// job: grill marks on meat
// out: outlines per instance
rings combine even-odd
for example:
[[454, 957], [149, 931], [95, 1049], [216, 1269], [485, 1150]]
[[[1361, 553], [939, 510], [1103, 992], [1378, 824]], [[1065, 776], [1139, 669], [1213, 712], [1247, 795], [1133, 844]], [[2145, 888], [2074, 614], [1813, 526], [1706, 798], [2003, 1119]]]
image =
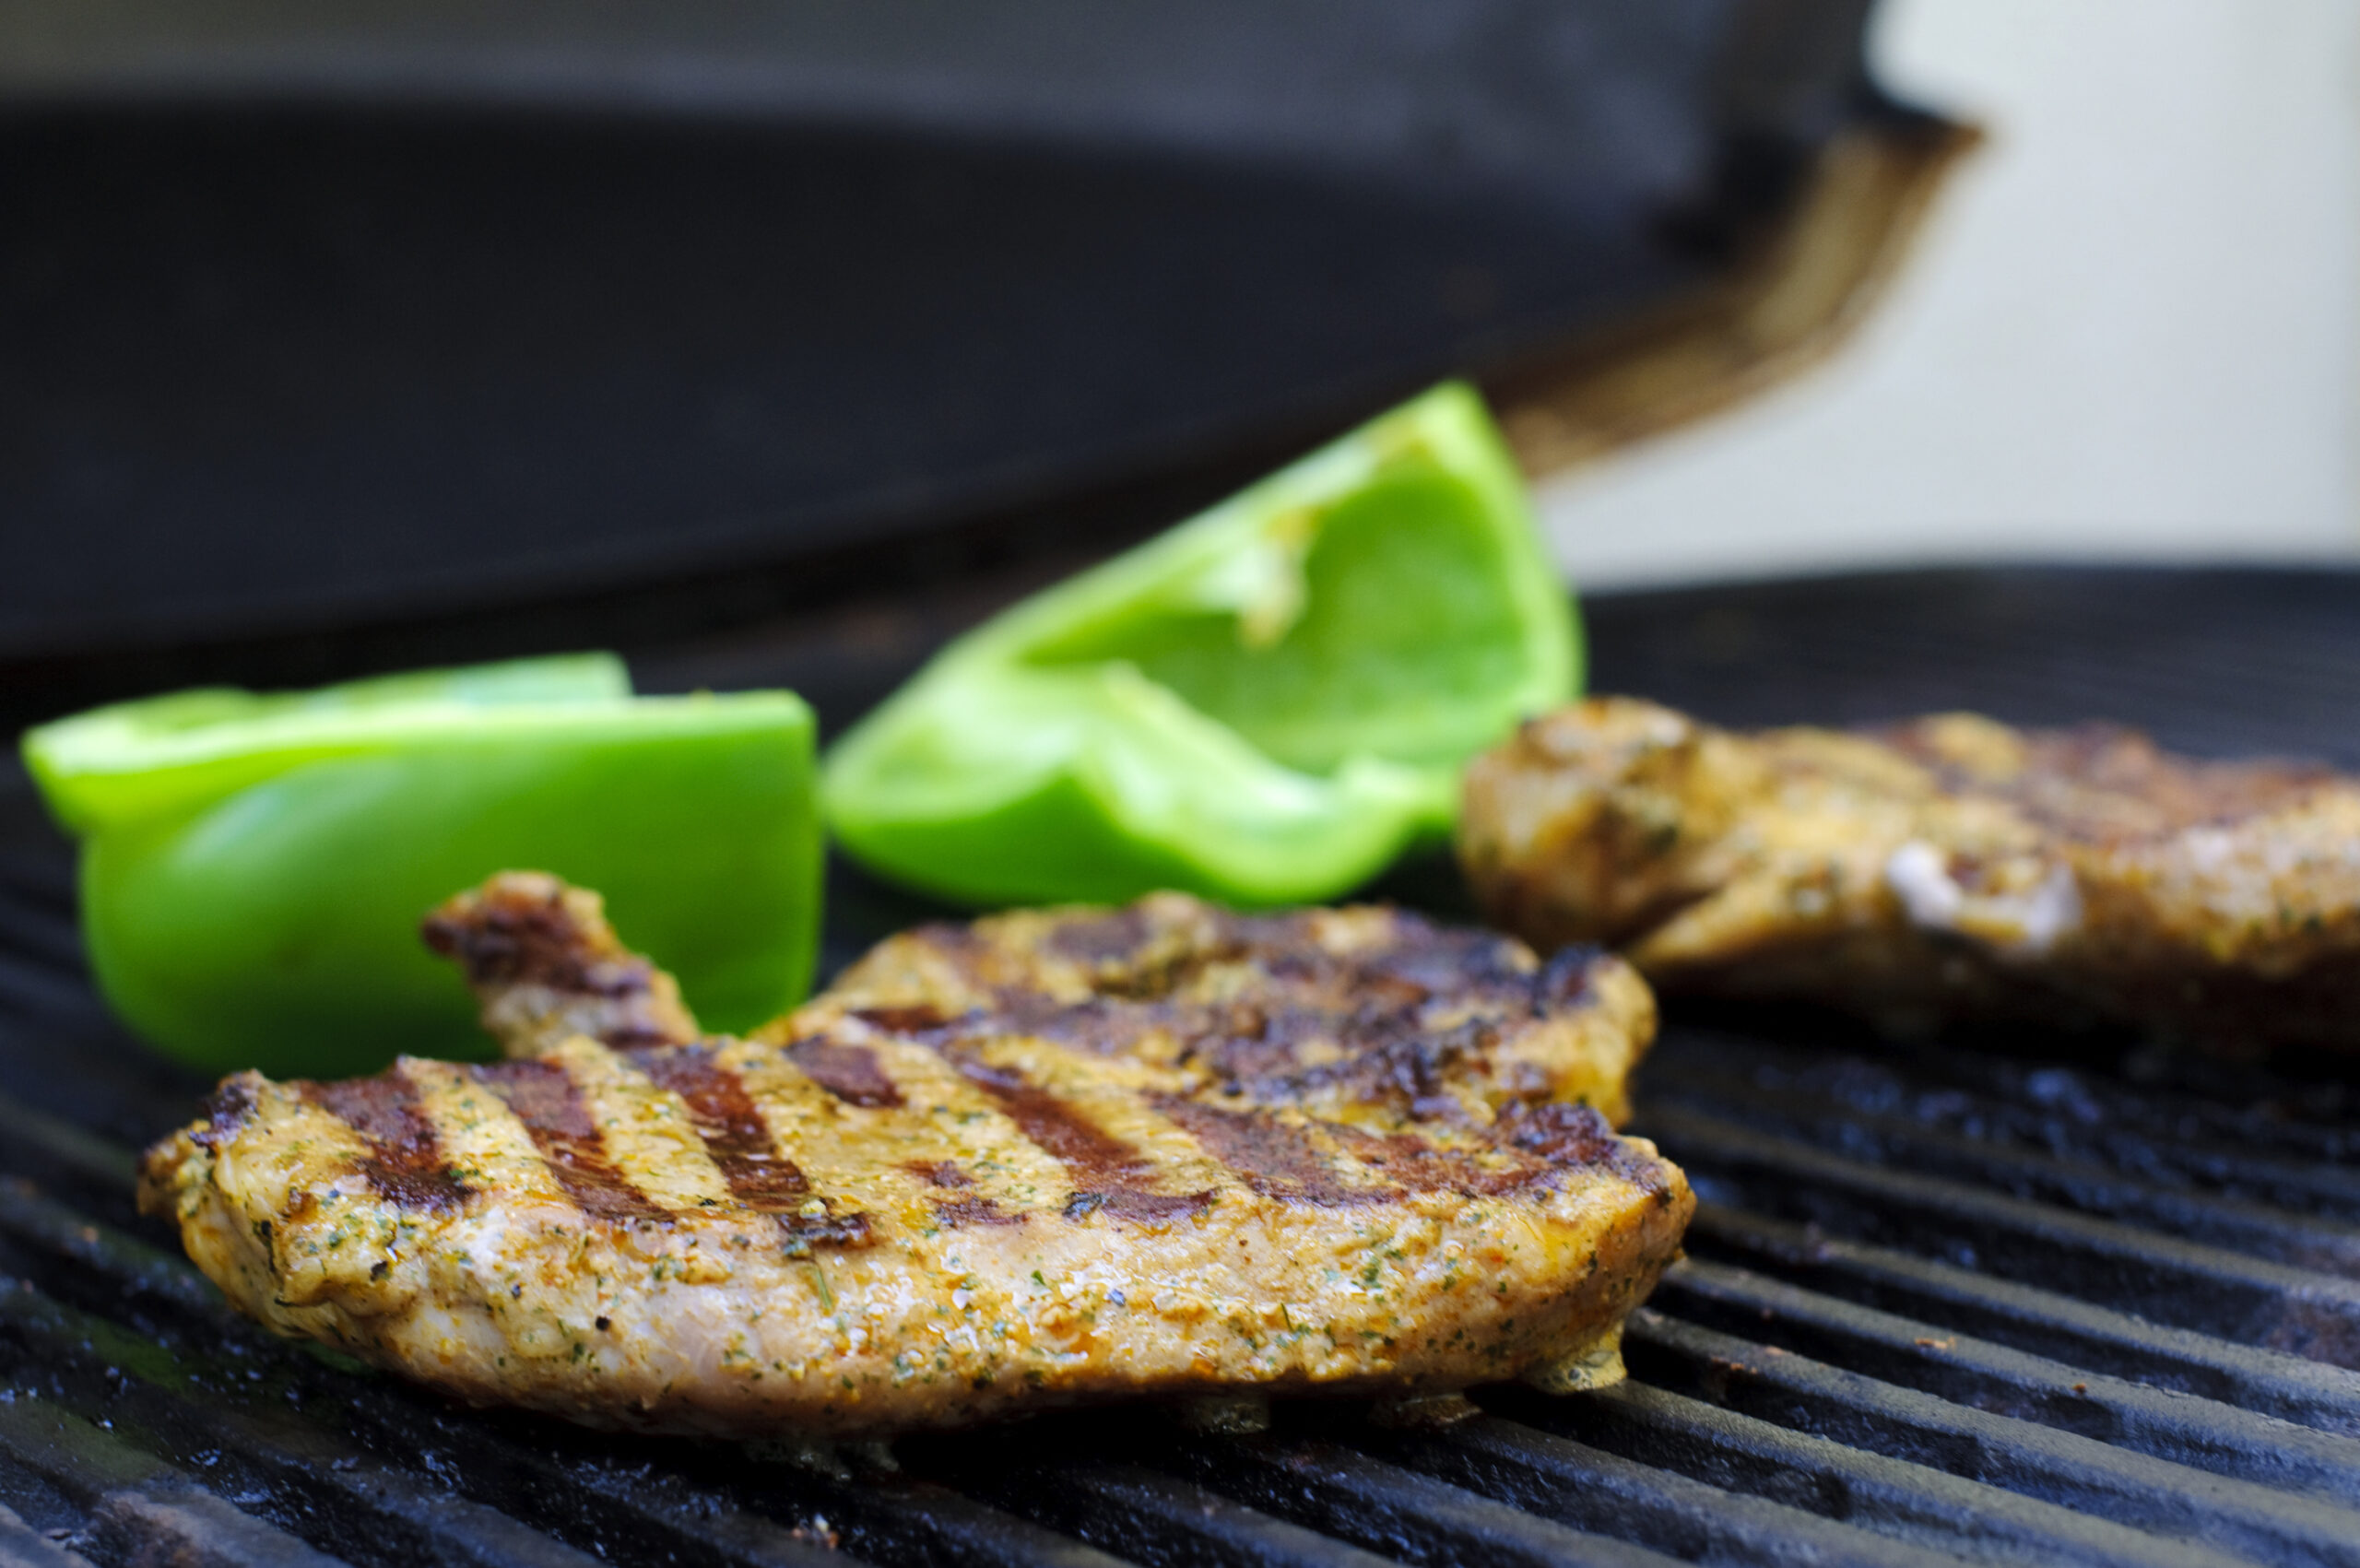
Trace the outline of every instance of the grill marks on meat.
[[1691, 1202], [1676, 1170], [1608, 1124], [1653, 1022], [1650, 999], [1626, 965], [1593, 953], [1541, 964], [1516, 943], [1371, 909], [1240, 918], [1170, 894], [1117, 913], [1044, 911], [912, 933], [882, 945], [827, 994], [747, 1041], [700, 1038], [659, 973], [628, 961], [594, 903], [547, 878], [509, 874], [437, 913], [438, 942], [463, 959], [512, 1061], [469, 1067], [415, 1062], [359, 1084], [282, 1086], [245, 1074], [226, 1085], [208, 1119], [149, 1153], [142, 1201], [175, 1215], [198, 1263], [252, 1314], [479, 1400], [521, 1402], [599, 1424], [726, 1434], [857, 1435], [1127, 1394], [1265, 1387], [1398, 1394], [1584, 1364], [1672, 1256]]
[[[359, 1161], [360, 1171], [380, 1194], [393, 1203], [433, 1213], [453, 1212], [467, 1199], [471, 1189], [450, 1171], [434, 1126], [419, 1111], [416, 1087], [398, 1069], [372, 1079], [334, 1083], [303, 1083], [300, 1091], [313, 1105], [346, 1123], [364, 1138], [371, 1151]], [[233, 1079], [218, 1095], [210, 1136], [219, 1138], [252, 1114], [254, 1102], [252, 1086]], [[233, 1119], [225, 1125], [224, 1112]]]
[[900, 1091], [879, 1065], [875, 1053], [866, 1046], [835, 1044], [820, 1039], [798, 1041], [786, 1049], [788, 1058], [816, 1083], [846, 1103], [866, 1108], [896, 1107], [903, 1102]]
[[2234, 1050], [2285, 1043], [2360, 1050], [2360, 783], [2309, 765], [2184, 759], [2115, 725], [2025, 732], [1968, 714], [1940, 715], [1857, 733], [1806, 728], [1727, 733], [1645, 701], [1599, 698], [1538, 719], [1469, 769], [1458, 848], [1480, 899], [1493, 920], [1543, 948], [1568, 940], [1611, 941], [1666, 989], [1832, 1001], [1903, 1030], [1974, 1016], [2124, 1023]]
[[[1545, 1185], [1563, 1169], [1611, 1161], [1622, 1148], [1611, 1126], [1591, 1106], [1556, 1103], [1535, 1107], [1516, 1102], [1478, 1135], [1475, 1147], [1442, 1148], [1410, 1131], [1377, 1135], [1347, 1123], [1288, 1119], [1266, 1111], [1235, 1111], [1173, 1099], [1159, 1106], [1233, 1168], [1246, 1185], [1265, 1196], [1328, 1207], [1370, 1206], [1394, 1201], [1408, 1194], [1454, 1193], [1466, 1197], [1511, 1196], [1528, 1187]], [[1339, 1156], [1348, 1157], [1366, 1172], [1358, 1183], [1343, 1175]], [[1652, 1163], [1640, 1161], [1627, 1173], [1641, 1183], [1654, 1173]]]
[[1022, 1224], [1025, 1218], [1020, 1214], [1010, 1214], [1001, 1209], [990, 1198], [975, 1197], [938, 1201], [933, 1207], [934, 1215], [943, 1225], [953, 1227], [974, 1225], [1003, 1226]]
[[865, 1214], [837, 1212], [834, 1199], [815, 1195], [804, 1171], [777, 1147], [765, 1117], [738, 1074], [721, 1065], [712, 1044], [676, 1047], [634, 1047], [623, 1055], [657, 1087], [680, 1097], [707, 1153], [727, 1183], [732, 1197], [750, 1212], [773, 1217], [796, 1251], [819, 1243], [858, 1244], [868, 1240], [868, 1223]]
[[1097, 1127], [1071, 1105], [1025, 1080], [1017, 1073], [969, 1056], [955, 1063], [962, 1077], [987, 1093], [1027, 1138], [1086, 1182], [1114, 1182], [1148, 1173], [1151, 1167], [1138, 1149]]
[[[1386, 1109], [1422, 1120], [1458, 1118], [1469, 1103], [1542, 1092], [1596, 1103], [1619, 1121], [1629, 1056], [1573, 1054], [1543, 1091], [1512, 1046], [1542, 1020], [1583, 1012], [1595, 977], [1614, 969], [1596, 947], [1562, 951], [1543, 966], [1520, 943], [1489, 933], [1445, 928], [1408, 912], [1365, 909], [1240, 916], [1185, 900], [1150, 899], [1122, 912], [1009, 914], [968, 927], [925, 926], [889, 941], [845, 975], [836, 990], [898, 998], [847, 1009], [863, 1021], [946, 1048], [1021, 1034], [1108, 1057], [1149, 1055], [1188, 1072], [1196, 1082], [1265, 1102]], [[1519, 1081], [1478, 1082], [1504, 1070]]]
[[767, 1123], [737, 1075], [717, 1065], [712, 1047], [635, 1048], [625, 1054], [657, 1086], [681, 1097], [705, 1147], [738, 1200], [756, 1212], [779, 1214], [802, 1208], [811, 1187], [800, 1168], [775, 1149]]
[[[1036, 1148], [1062, 1164], [1075, 1186], [1059, 1211], [1069, 1220], [1103, 1210], [1112, 1218], [1157, 1221], [1204, 1208], [1214, 1197], [1210, 1188], [1182, 1194], [1157, 1192], [1141, 1183], [1155, 1173], [1155, 1162], [1138, 1148], [1095, 1125], [1082, 1109], [1029, 1080], [1013, 1068], [994, 1066], [974, 1055], [952, 1049], [944, 1053], [962, 1079], [985, 1093], [1020, 1133]], [[936, 1208], [948, 1223], [970, 1222], [984, 1215], [974, 1201]]]
[[[1532, 1021], [1583, 997], [1599, 952], [1567, 949], [1542, 967], [1511, 961], [1512, 944], [1392, 911], [1242, 917], [1173, 900], [1210, 933], [1191, 946], [1143, 907], [1051, 920], [1039, 949], [1081, 964], [1093, 994], [1066, 1004], [1020, 984], [987, 984], [993, 1005], [950, 1012], [934, 1001], [844, 1007], [836, 1013], [872, 1039], [906, 1041], [938, 1055], [1073, 1182], [1058, 1213], [1160, 1221], [1206, 1207], [1212, 1191], [1151, 1191], [1156, 1162], [1068, 1101], [980, 1053], [992, 1038], [1031, 1033], [1103, 1055], [1122, 1055], [1153, 1034], [1176, 1045], [1175, 1062], [1203, 1067], [1221, 1096], [1245, 1098], [1245, 1110], [1154, 1091], [1142, 1102], [1187, 1134], [1230, 1179], [1267, 1197], [1326, 1207], [1370, 1206], [1420, 1191], [1495, 1195], [1546, 1179], [1552, 1165], [1602, 1159], [1595, 1148], [1555, 1161], [1516, 1157], [1502, 1122], [1476, 1136], [1507, 1162], [1489, 1168], [1404, 1132], [1377, 1138], [1344, 1123], [1257, 1108], [1323, 1096], [1434, 1119], [1457, 1116], [1463, 1102], [1443, 1090], [1462, 1068], [1482, 1078], [1501, 1021]], [[512, 1047], [537, 1047], [547, 1035], [502, 1006], [519, 988], [539, 988], [569, 1018], [597, 1017], [586, 1004], [620, 1000], [604, 1041], [656, 1089], [678, 1097], [707, 1157], [739, 1204], [808, 1239], [860, 1241], [866, 1217], [840, 1214], [778, 1144], [761, 1107], [713, 1043], [644, 1044], [646, 1003], [664, 976], [615, 947], [594, 899], [545, 878], [513, 874], [458, 901], [426, 924], [433, 945], [460, 959]], [[534, 1057], [465, 1069], [511, 1108], [556, 1182], [594, 1220], [632, 1222], [680, 1217], [637, 1188], [609, 1155], [576, 1081], [559, 1062]], [[387, 1200], [439, 1213], [464, 1202], [471, 1189], [452, 1174], [409, 1078], [399, 1067], [372, 1079], [301, 1086], [310, 1102], [352, 1126], [372, 1147], [362, 1171]], [[785, 1060], [840, 1102], [863, 1109], [901, 1109], [906, 1100], [871, 1046], [808, 1035], [778, 1049]], [[900, 938], [979, 978], [1009, 954], [971, 928], [934, 925]], [[1184, 992], [1221, 965], [1245, 966], [1278, 984], [1280, 999], [1191, 1000]], [[1320, 916], [1374, 921], [1376, 938], [1339, 955], [1315, 943]], [[947, 1225], [1021, 1223], [987, 1196], [937, 1202]], [[950, 1161], [904, 1163], [931, 1187], [971, 1187], [974, 1180]], [[1439, 995], [1454, 1007], [1492, 1009], [1435, 1032], [1424, 1011]], [[891, 984], [893, 943], [865, 966]], [[223, 1102], [250, 1110], [253, 1091], [232, 1079]], [[1577, 1108], [1612, 1146], [1609, 1124], [1586, 1106]]]
[[600, 1134], [583, 1102], [578, 1086], [561, 1066], [550, 1061], [526, 1060], [475, 1067], [470, 1074], [502, 1098], [525, 1127], [549, 1170], [586, 1215], [600, 1220], [662, 1220], [667, 1211], [643, 1195], [607, 1158]]
[[[974, 1225], [1008, 1225], [1022, 1223], [1023, 1216], [1003, 1212], [989, 1197], [966, 1197], [936, 1200], [933, 1210], [937, 1219], [946, 1226]], [[909, 1161], [904, 1168], [935, 1188], [953, 1190], [974, 1187], [974, 1180], [950, 1161], [930, 1162]]]
[[1254, 1191], [1267, 1197], [1330, 1207], [1376, 1203], [1399, 1196], [1399, 1188], [1381, 1185], [1349, 1186], [1340, 1180], [1332, 1159], [1312, 1136], [1309, 1123], [1289, 1122], [1264, 1111], [1229, 1111], [1168, 1096], [1159, 1098], [1157, 1107], [1188, 1131]]

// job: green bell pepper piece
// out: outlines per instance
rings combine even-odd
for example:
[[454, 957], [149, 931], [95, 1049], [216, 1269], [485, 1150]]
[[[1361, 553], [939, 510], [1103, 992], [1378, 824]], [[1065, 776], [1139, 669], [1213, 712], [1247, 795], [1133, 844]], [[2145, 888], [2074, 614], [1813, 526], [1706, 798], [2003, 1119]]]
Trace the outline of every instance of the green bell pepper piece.
[[1518, 473], [1476, 394], [1454, 383], [1430, 392], [1150, 542], [1019, 604], [952, 644], [831, 750], [821, 784], [828, 821], [847, 852], [887, 877], [968, 904], [1122, 900], [1162, 887], [1260, 905], [1332, 898], [1367, 880], [1412, 843], [1447, 832], [1457, 812], [1459, 766], [1528, 714], [1571, 699], [1579, 685], [1580, 643], [1572, 602], [1540, 540]]
[[789, 692], [634, 699], [620, 660], [596, 654], [399, 676], [285, 696], [206, 689], [100, 709], [29, 732], [23, 754], [55, 818], [83, 840], [80, 878], [85, 939], [101, 991], [130, 1026], [168, 1053], [205, 1068], [336, 1077], [375, 1069], [396, 1054], [480, 1056], [488, 1047], [461, 977], [421, 946], [419, 919], [443, 899], [502, 868], [541, 868], [602, 892], [623, 937], [678, 975], [700, 1017], [718, 1029], [747, 1029], [803, 997], [817, 957], [820, 865], [812, 714]]

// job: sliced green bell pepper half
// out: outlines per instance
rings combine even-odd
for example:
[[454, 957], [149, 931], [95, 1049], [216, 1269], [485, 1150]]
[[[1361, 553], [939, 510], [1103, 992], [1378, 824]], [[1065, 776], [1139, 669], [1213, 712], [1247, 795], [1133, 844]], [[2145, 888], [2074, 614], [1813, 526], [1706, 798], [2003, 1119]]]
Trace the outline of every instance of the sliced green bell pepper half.
[[56, 819], [82, 839], [80, 882], [85, 938], [100, 989], [119, 1014], [149, 1042], [194, 1066], [323, 1077], [372, 1071], [399, 1054], [478, 1057], [490, 1050], [461, 976], [422, 948], [418, 925], [431, 906], [502, 868], [544, 869], [602, 893], [621, 937], [678, 975], [699, 1018], [716, 1029], [746, 1029], [801, 999], [810, 983], [819, 934], [820, 855], [811, 712], [785, 691], [637, 699], [619, 659], [596, 654], [399, 676], [285, 696], [206, 689], [103, 708], [30, 731], [23, 754]]
[[1446, 832], [1456, 815], [1460, 765], [1526, 716], [1570, 699], [1579, 685], [1581, 649], [1573, 603], [1540, 542], [1519, 475], [1478, 395], [1453, 383], [1410, 402], [1141, 547], [1024, 601], [952, 644], [831, 750], [821, 786], [828, 822], [848, 853], [884, 876], [965, 904], [1118, 900], [1169, 887], [1250, 906], [1328, 899], [1363, 884], [1414, 843]]

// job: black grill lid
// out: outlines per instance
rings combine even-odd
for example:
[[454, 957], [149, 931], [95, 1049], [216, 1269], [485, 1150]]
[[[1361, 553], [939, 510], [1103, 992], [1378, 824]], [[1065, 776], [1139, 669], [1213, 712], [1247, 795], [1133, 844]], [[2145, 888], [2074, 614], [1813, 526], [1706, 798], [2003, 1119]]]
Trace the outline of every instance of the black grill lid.
[[[19, 786], [0, 808], [0, 1564], [62, 1568], [66, 1547], [101, 1562], [899, 1564], [1813, 1563], [2339, 1564], [2360, 1558], [2360, 1110], [2345, 1063], [2215, 1064], [2117, 1039], [2008, 1032], [1905, 1046], [1807, 1011], [1677, 1011], [1640, 1079], [1641, 1126], [1688, 1169], [1704, 1200], [1688, 1251], [1628, 1333], [1629, 1385], [1580, 1397], [1482, 1391], [1480, 1419], [1436, 1434], [1377, 1428], [1351, 1408], [1293, 1405], [1264, 1438], [1191, 1436], [1148, 1409], [1115, 1409], [900, 1444], [895, 1472], [872, 1453], [801, 1457], [779, 1448], [609, 1439], [547, 1421], [460, 1412], [321, 1353], [270, 1341], [225, 1311], [163, 1231], [129, 1212], [130, 1151], [187, 1114], [198, 1086], [124, 1042], [88, 990], [73, 935], [70, 867]], [[2305, 751], [2353, 762], [2360, 715], [2360, 577], [2332, 573], [2022, 571], [1905, 574], [1599, 598], [1588, 606], [1601, 688], [1643, 692], [1729, 722], [1886, 718], [1925, 706], [1975, 704], [2018, 722], [2117, 716], [2199, 752]], [[650, 650], [641, 672], [662, 680], [796, 679], [841, 714], [924, 650], [926, 616], [912, 606], [903, 627]], [[829, 937], [835, 962], [922, 906], [840, 873]], [[1463, 907], [1446, 867], [1398, 876], [1392, 890], [1448, 914]]]
[[1728, 277], [1831, 136], [1900, 116], [1866, 86], [1858, 56], [1867, 0], [659, 0], [591, 6], [521, 0], [24, 1], [0, 24], [0, 663], [499, 610], [669, 579], [701, 580], [1092, 499], [1062, 525], [1081, 538], [1161, 522], [1445, 373], [1511, 368]]

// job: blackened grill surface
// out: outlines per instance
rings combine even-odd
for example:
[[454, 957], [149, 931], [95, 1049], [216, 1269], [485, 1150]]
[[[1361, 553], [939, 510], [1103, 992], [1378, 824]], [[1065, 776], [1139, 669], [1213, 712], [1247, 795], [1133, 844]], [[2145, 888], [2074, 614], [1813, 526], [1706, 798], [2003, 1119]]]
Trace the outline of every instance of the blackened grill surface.
[[[901, 1444], [895, 1472], [868, 1456], [612, 1439], [544, 1421], [466, 1412], [251, 1329], [131, 1207], [130, 1149], [187, 1117], [206, 1086], [124, 1041], [89, 990], [74, 935], [70, 860], [18, 786], [0, 815], [0, 1564], [176, 1561], [249, 1563], [1372, 1563], [2360, 1562], [2360, 1118], [2350, 1065], [2283, 1059], [2267, 1067], [2177, 1056], [2129, 1039], [2024, 1032], [1898, 1043], [1804, 1011], [1677, 1013], [1641, 1079], [1639, 1126], [1687, 1167], [1705, 1202], [1681, 1264], [1629, 1330], [1630, 1384], [1589, 1397], [1481, 1391], [1479, 1418], [1439, 1431], [1375, 1423], [1361, 1408], [1293, 1405], [1263, 1437], [1201, 1436], [1149, 1409], [1117, 1410]], [[1965, 705], [2022, 724], [2111, 717], [2199, 754], [2296, 753], [2360, 765], [2360, 578], [2325, 573], [1999, 572], [1911, 574], [1592, 600], [1598, 688], [1656, 697], [1724, 722], [1873, 721]], [[831, 961], [931, 910], [845, 874], [834, 889]], [[1386, 890], [1449, 916], [1464, 914], [1446, 866], [1408, 867]], [[756, 673], [735, 643], [732, 676], [799, 683], [794, 654]]]

